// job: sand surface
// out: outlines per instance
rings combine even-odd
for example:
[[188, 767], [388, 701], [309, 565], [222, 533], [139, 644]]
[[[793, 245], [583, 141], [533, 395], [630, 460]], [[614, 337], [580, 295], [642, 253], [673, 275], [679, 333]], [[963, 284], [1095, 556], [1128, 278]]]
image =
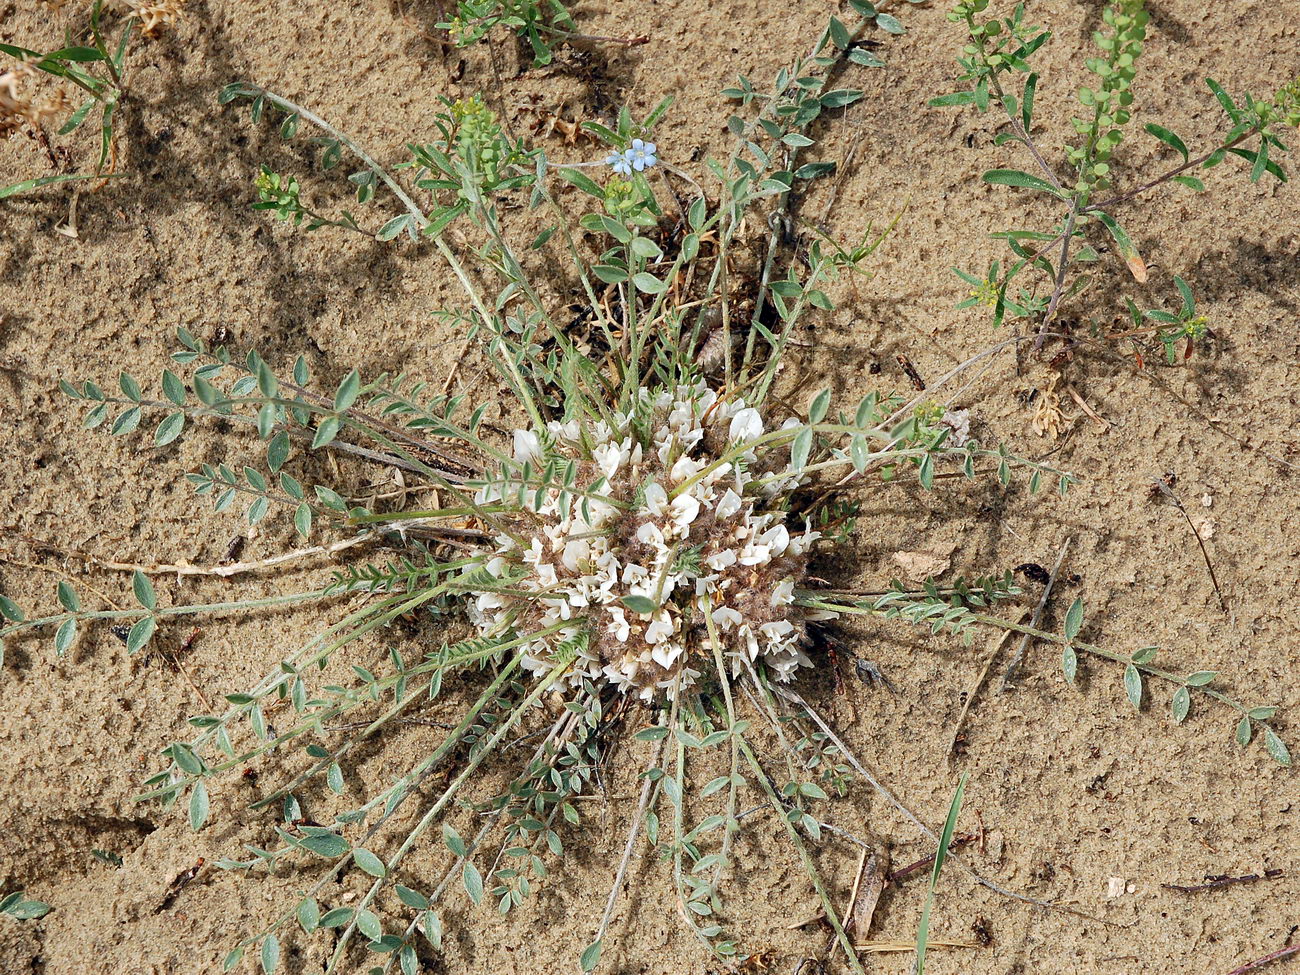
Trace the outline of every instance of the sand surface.
[[[261, 449], [238, 431], [165, 446], [82, 430], [79, 410], [55, 388], [60, 377], [112, 385], [121, 368], [152, 379], [167, 363], [176, 324], [283, 365], [304, 353], [328, 387], [348, 371], [402, 370], [440, 382], [459, 361], [462, 339], [431, 316], [459, 298], [433, 248], [326, 231], [306, 236], [249, 209], [258, 163], [297, 173], [323, 205], [346, 198], [341, 176], [313, 176], [305, 139], [287, 144], [214, 96], [228, 81], [257, 80], [313, 107], [391, 164], [426, 127], [437, 97], [489, 90], [524, 132], [548, 118], [604, 120], [621, 101], [641, 116], [668, 93], [677, 101], [657, 134], [662, 157], [694, 172], [729, 147], [721, 89], [739, 72], [764, 80], [822, 28], [825, 5], [661, 0], [577, 4], [574, 14], [591, 34], [650, 37], [644, 45], [561, 49], [563, 64], [533, 71], [509, 43], [450, 54], [433, 41], [433, 3], [190, 0], [180, 23], [138, 50], [116, 149], [123, 179], [77, 195], [75, 240], [59, 233], [74, 193], [64, 185], [0, 203], [0, 590], [30, 610], [53, 607], [57, 573], [70, 572], [95, 605], [130, 604], [130, 578], [36, 552], [19, 533], [129, 562], [217, 562], [243, 524], [196, 501], [182, 475], [205, 461], [247, 462]], [[1292, 184], [1248, 183], [1239, 161], [1212, 172], [1207, 196], [1179, 188], [1126, 211], [1126, 225], [1152, 267], [1148, 285], [1136, 285], [1110, 253], [1065, 317], [1108, 325], [1129, 296], [1147, 308], [1174, 306], [1173, 273], [1189, 280], [1217, 337], [1176, 367], [1082, 346], [1062, 377], [1103, 421], [1086, 416], [1060, 385], [1067, 427], [1054, 443], [1035, 434], [1027, 391], [1047, 388], [1048, 365], [1005, 355], [958, 397], [980, 434], [1084, 475], [1068, 498], [951, 482], [931, 495], [901, 486], [868, 494], [854, 543], [822, 566], [835, 580], [873, 590], [901, 571], [894, 553], [937, 553], [955, 573], [1051, 563], [1071, 543], [1045, 625], [1058, 629], [1069, 599], [1086, 599], [1086, 638], [1124, 652], [1155, 643], [1173, 670], [1221, 670], [1225, 688], [1251, 703], [1282, 705], [1279, 729], [1296, 745], [1297, 570], [1300, 555], [1300, 363], [1300, 197]], [[1300, 796], [1294, 772], [1232, 742], [1233, 714], [1199, 699], [1184, 727], [1172, 727], [1166, 689], [1134, 711], [1114, 667], [1088, 663], [1077, 687], [1062, 680], [1056, 649], [1033, 646], [1012, 689], [999, 691], [1000, 664], [970, 711], [959, 756], [946, 755], [953, 726], [994, 642], [982, 634], [970, 648], [892, 623], [844, 625], [847, 646], [878, 664], [897, 688], [816, 681], [808, 689], [852, 746], [923, 820], [938, 828], [960, 770], [971, 773], [961, 830], [983, 831], [968, 862], [996, 883], [1077, 911], [1046, 910], [997, 896], [954, 869], [942, 881], [933, 936], [985, 945], [932, 953], [933, 973], [1220, 972], [1291, 944], [1300, 921]], [[0, 921], [0, 972], [214, 973], [231, 944], [269, 918], [307, 875], [241, 878], [209, 863], [270, 838], [270, 821], [245, 809], [257, 786], [231, 780], [214, 793], [213, 825], [194, 835], [182, 812], [132, 801], [160, 748], [186, 734], [184, 719], [243, 687], [333, 618], [327, 609], [210, 619], [183, 651], [190, 624], [167, 627], [158, 639], [184, 672], [157, 653], [128, 658], [121, 641], [97, 627], [58, 660], [47, 638], [11, 642], [0, 682], [0, 893], [21, 887], [55, 909], [39, 922]], [[782, 382], [796, 404], [828, 380], [851, 401], [870, 388], [909, 391], [899, 354], [930, 380], [1001, 338], [978, 311], [953, 311], [966, 289], [948, 267], [979, 271], [1004, 251], [987, 233], [1051, 216], [1023, 195], [980, 183], [982, 170], [1029, 161], [993, 144], [995, 116], [925, 107], [926, 98], [952, 90], [961, 35], [939, 5], [902, 6], [908, 34], [881, 38], [887, 69], [849, 68], [843, 81], [867, 95], [819, 131], [821, 157], [852, 162], [808, 196], [800, 216], [818, 220], [834, 186], [828, 229], [849, 240], [905, 211], [865, 279], [839, 289], [840, 307], [802, 334]], [[1209, 145], [1223, 121], [1203, 78], [1265, 96], [1296, 72], [1300, 38], [1294, 2], [1159, 0], [1153, 12], [1131, 140], [1116, 159], [1116, 183], [1131, 185], [1172, 160], [1139, 126], [1156, 119], [1195, 147]], [[446, 951], [427, 971], [470, 974], [572, 972], [598, 921], [635, 796], [635, 751], [588, 806], [586, 831], [568, 837], [568, 866], [508, 919], [452, 898]], [[771, 815], [750, 817], [729, 895], [733, 928], [780, 973], [824, 952], [823, 930], [789, 925], [816, 912], [816, 900]], [[665, 864], [636, 859], [602, 970], [630, 974], [718, 971], [674, 915]], [[1056, 35], [1040, 54], [1037, 135], [1058, 154], [1102, 4], [1045, 0], [1028, 6]], [[896, 865], [926, 856], [930, 844], [861, 781], [824, 815], [889, 847]], [[306, 588], [328, 576], [322, 566], [230, 581], [158, 577], [160, 599], [172, 604]], [[0, 1], [0, 41], [50, 49], [78, 10]], [[870, 932], [874, 939], [914, 938], [925, 883], [916, 877], [886, 891]], [[356, 774], [379, 780], [407, 767], [428, 741], [428, 729], [407, 727], [365, 752]], [[1149, 500], [1151, 477], [1168, 473], [1206, 541], [1228, 609], [1222, 610], [1188, 525], [1174, 507]], [[40, 147], [21, 135], [0, 144], [0, 183], [54, 172]], [[388, 472], [313, 464], [357, 496], [393, 489]], [[846, 897], [858, 856], [830, 842], [818, 854], [838, 899]], [[273, 518], [244, 546], [243, 558], [264, 558], [295, 544], [289, 524]], [[1164, 886], [1279, 869], [1283, 878], [1190, 895]], [[588, 157], [599, 150], [554, 131], [542, 137], [552, 158]], [[285, 971], [319, 972], [320, 944], [286, 954]], [[457, 373], [482, 398], [498, 394], [473, 357]], [[436, 629], [355, 648], [349, 663], [383, 655], [388, 642], [439, 638]], [[69, 139], [68, 170], [93, 163], [90, 135]], [[443, 861], [433, 849], [410, 861], [412, 875], [433, 881]], [[868, 971], [907, 972], [908, 955], [868, 956]], [[168, 886], [202, 856], [208, 865], [174, 898]], [[120, 855], [118, 868], [92, 857], [91, 848]]]

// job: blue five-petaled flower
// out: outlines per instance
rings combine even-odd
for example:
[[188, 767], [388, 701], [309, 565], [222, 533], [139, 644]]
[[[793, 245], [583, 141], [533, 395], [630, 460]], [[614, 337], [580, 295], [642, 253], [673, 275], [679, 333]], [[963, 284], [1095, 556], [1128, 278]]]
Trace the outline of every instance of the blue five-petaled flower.
[[630, 147], [620, 152], [611, 152], [604, 161], [619, 175], [630, 176], [633, 171], [641, 172], [656, 165], [658, 161], [656, 144], [637, 138], [632, 140]]
[[631, 147], [625, 153], [631, 164], [633, 169], [639, 172], [654, 166], [657, 162], [656, 143], [646, 142], [638, 138], [632, 140]]
[[605, 162], [607, 165], [611, 166], [616, 174], [627, 176], [631, 174], [631, 166], [630, 162], [622, 152], [613, 152], [606, 157]]

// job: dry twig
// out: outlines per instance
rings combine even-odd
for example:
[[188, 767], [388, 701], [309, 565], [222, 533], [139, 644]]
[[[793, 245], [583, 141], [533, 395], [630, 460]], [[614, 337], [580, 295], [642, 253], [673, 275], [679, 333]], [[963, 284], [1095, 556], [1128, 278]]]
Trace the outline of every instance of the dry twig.
[[[1072, 543], [1072, 538], [1067, 538], [1051, 572], [1043, 593], [1034, 611], [1030, 624], [1031, 628], [1038, 628], [1040, 621], [1066, 555]], [[1030, 637], [1027, 633], [1022, 639], [1016, 652], [1003, 675], [1001, 690], [1006, 691], [1018, 668], [1028, 647]]]
[[1232, 970], [1226, 975], [1243, 975], [1272, 963], [1300, 953], [1300, 945], [1296, 945], [1280, 949]]

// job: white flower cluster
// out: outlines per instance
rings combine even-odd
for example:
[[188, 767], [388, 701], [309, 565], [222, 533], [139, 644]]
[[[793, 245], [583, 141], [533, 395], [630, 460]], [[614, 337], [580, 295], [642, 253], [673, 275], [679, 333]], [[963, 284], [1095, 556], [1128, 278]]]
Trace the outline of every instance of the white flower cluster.
[[[750, 446], [766, 432], [760, 413], [740, 400], [726, 401], [701, 384], [642, 396], [640, 423], [649, 417], [649, 440], [637, 438], [632, 417], [616, 414], [611, 421], [550, 423], [544, 434], [522, 430], [514, 432], [514, 460], [532, 471], [521, 509], [498, 536], [485, 568], [511, 592], [481, 591], [470, 603], [471, 618], [484, 634], [529, 633], [555, 628], [524, 647], [524, 667], [538, 675], [550, 670], [559, 645], [577, 646], [578, 659], [569, 681], [606, 681], [644, 698], [690, 685], [713, 659], [711, 628], [735, 671], [759, 660], [782, 681], [810, 661], [803, 651], [807, 620], [831, 617], [795, 606], [795, 590], [806, 570], [808, 552], [820, 533], [807, 529], [792, 533], [775, 501], [800, 483], [784, 447], [763, 451]], [[519, 481], [510, 479], [479, 490], [480, 503], [519, 502]], [[556, 486], [537, 491], [535, 481], [542, 469], [564, 470], [574, 465], [568, 491]]]

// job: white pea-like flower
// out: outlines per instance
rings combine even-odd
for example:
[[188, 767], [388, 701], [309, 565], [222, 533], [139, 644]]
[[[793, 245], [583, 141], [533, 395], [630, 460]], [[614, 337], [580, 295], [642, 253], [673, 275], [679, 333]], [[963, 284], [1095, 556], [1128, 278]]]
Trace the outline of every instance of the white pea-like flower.
[[735, 414], [732, 419], [729, 430], [729, 439], [734, 442], [747, 443], [757, 439], [763, 432], [763, 422], [757, 410], [751, 407], [745, 407]]
[[699, 514], [701, 507], [701, 502], [690, 493], [685, 493], [672, 500], [670, 506], [673, 524], [681, 534], [687, 534], [691, 524]]
[[538, 464], [542, 457], [542, 449], [540, 439], [535, 432], [524, 430], [515, 430], [513, 435], [514, 459], [521, 464], [527, 463]]
[[[647, 699], [687, 687], [713, 668], [715, 649], [740, 673], [742, 658], [765, 667], [776, 679], [787, 680], [810, 661], [802, 650], [809, 621], [829, 615], [799, 606], [798, 592], [817, 531], [786, 525], [786, 514], [771, 498], [798, 483], [798, 476], [756, 479], [763, 458], [748, 450], [737, 465], [722, 462], [717, 452], [757, 441], [768, 428], [758, 410], [739, 400], [725, 400], [702, 384], [643, 392], [638, 409], [596, 421], [550, 422], [543, 433], [523, 429], [512, 433], [515, 461], [539, 467], [549, 459], [578, 471], [577, 480], [537, 490], [532, 480], [523, 495], [525, 512], [500, 514], [504, 530], [483, 550], [483, 572], [495, 579], [511, 580], [501, 591], [482, 591], [470, 604], [469, 619], [484, 635], [524, 637], [521, 662], [528, 673], [541, 676], [557, 665], [556, 651], [564, 645], [577, 654], [566, 684], [592, 680]], [[480, 488], [478, 498], [506, 503], [520, 496], [517, 471]], [[657, 608], [648, 615], [635, 610], [648, 598]], [[714, 649], [706, 614], [720, 646]], [[652, 143], [638, 147], [653, 156]]]

